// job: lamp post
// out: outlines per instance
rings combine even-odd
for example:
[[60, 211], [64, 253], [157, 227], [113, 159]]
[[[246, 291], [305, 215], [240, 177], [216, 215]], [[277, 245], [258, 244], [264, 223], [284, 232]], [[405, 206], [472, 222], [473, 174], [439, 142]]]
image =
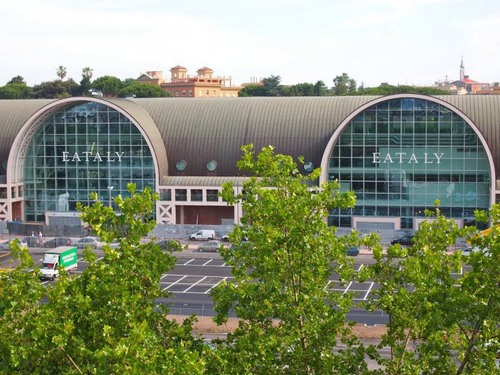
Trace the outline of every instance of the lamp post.
[[106, 187], [108, 188], [109, 192], [109, 207], [112, 207], [112, 189], [115, 187], [111, 186]]

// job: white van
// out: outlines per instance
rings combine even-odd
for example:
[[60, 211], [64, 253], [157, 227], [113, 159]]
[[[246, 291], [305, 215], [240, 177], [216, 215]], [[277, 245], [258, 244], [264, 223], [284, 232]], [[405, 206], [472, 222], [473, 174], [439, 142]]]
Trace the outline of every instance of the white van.
[[215, 231], [213, 230], [199, 230], [199, 231], [190, 235], [189, 238], [191, 240], [206, 240], [215, 239]]

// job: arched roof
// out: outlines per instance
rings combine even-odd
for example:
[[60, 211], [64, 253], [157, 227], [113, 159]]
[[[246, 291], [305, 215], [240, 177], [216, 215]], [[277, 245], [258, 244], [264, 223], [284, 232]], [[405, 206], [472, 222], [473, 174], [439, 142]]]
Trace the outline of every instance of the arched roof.
[[[295, 157], [300, 155], [318, 167], [326, 147], [336, 128], [356, 109], [380, 97], [351, 96], [347, 97], [297, 97], [214, 99], [193, 98], [111, 99], [101, 99], [120, 107], [137, 121], [143, 121], [144, 116], [150, 117], [158, 132], [156, 145], [163, 144], [166, 155], [156, 155], [168, 159], [168, 175], [173, 176], [239, 176], [235, 165], [241, 155], [240, 146], [253, 142], [257, 150], [268, 145], [274, 145], [276, 152], [289, 154]], [[500, 96], [493, 95], [461, 96], [451, 95], [434, 97], [418, 96], [432, 101], [437, 99], [448, 103], [476, 124], [492, 153], [497, 175], [500, 171], [500, 106]], [[0, 100], [0, 157], [7, 155], [14, 138], [28, 118], [53, 100]], [[218, 165], [214, 172], [207, 171], [205, 163], [214, 159]], [[178, 160], [187, 161], [187, 168], [182, 172], [176, 170], [175, 166]]]

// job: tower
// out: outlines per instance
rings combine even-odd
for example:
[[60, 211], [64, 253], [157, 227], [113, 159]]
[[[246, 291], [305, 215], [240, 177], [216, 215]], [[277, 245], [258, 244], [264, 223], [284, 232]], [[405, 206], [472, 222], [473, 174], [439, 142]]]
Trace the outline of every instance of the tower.
[[463, 81], [465, 77], [465, 73], [463, 59], [463, 55], [462, 57], [460, 67], [460, 80]]

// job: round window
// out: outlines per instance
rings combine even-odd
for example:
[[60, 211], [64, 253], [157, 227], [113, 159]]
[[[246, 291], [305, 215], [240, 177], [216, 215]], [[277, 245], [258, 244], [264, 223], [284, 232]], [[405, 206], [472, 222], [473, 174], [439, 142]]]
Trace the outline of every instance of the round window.
[[309, 161], [304, 163], [304, 170], [307, 172], [312, 172], [314, 168], [314, 166], [312, 162]]
[[214, 171], [217, 167], [217, 162], [213, 160], [212, 160], [207, 163], [206, 167], [208, 171]]
[[179, 171], [184, 171], [186, 169], [187, 165], [186, 161], [185, 160], [181, 160], [176, 163], [176, 169]]

